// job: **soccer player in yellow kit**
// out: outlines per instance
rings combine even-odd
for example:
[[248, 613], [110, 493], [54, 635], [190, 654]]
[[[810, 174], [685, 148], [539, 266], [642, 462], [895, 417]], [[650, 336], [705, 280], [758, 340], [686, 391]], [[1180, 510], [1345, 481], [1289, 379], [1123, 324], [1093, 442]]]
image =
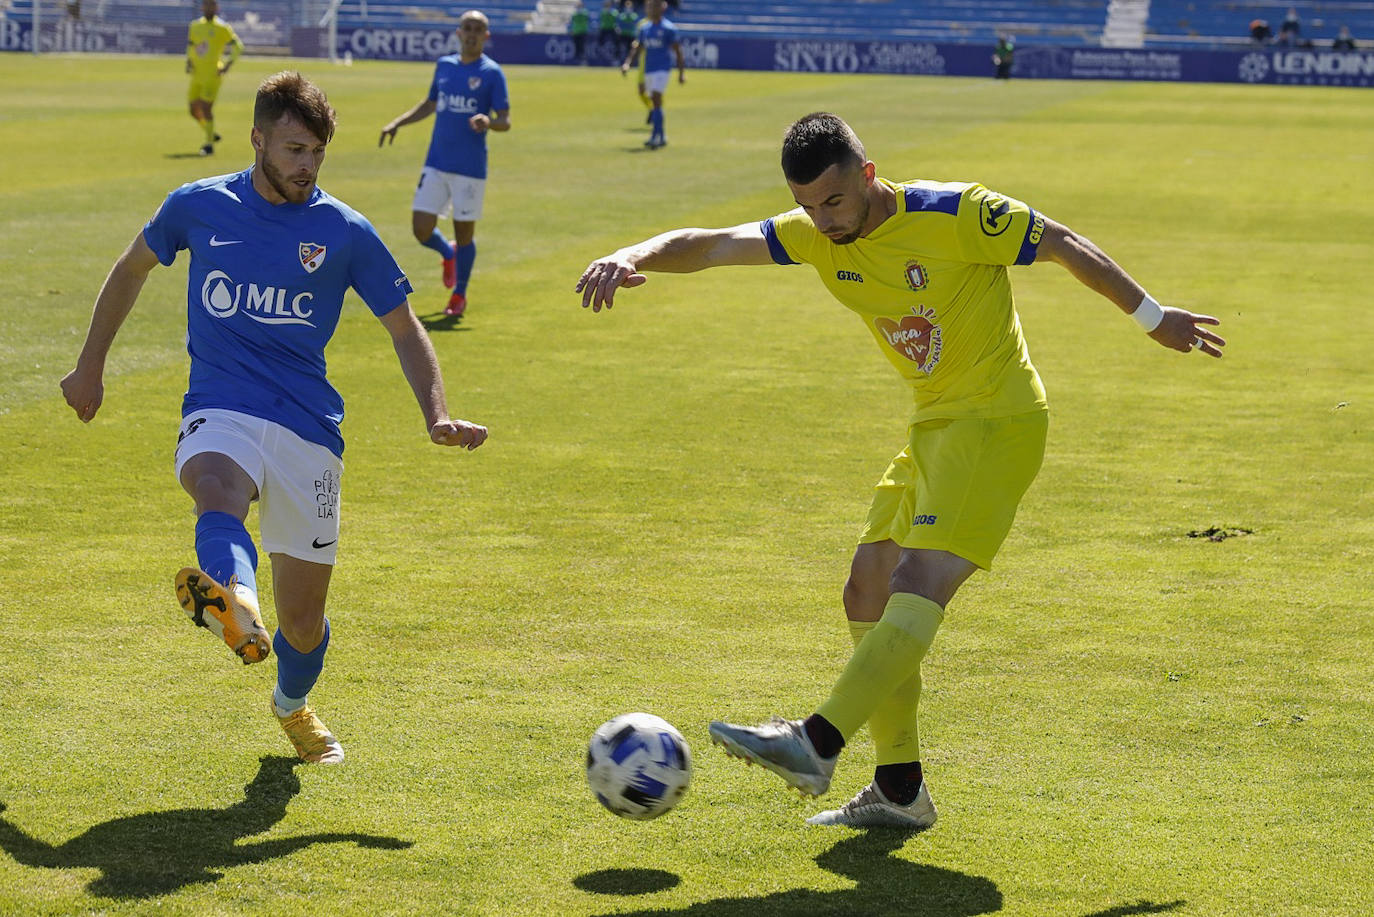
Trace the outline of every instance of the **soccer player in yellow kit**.
[[1045, 390], [1029, 358], [1014, 305], [1007, 267], [1051, 260], [1135, 319], [1158, 344], [1220, 358], [1225, 341], [1210, 329], [1218, 319], [1161, 305], [1094, 243], [1024, 204], [977, 184], [882, 180], [850, 126], [830, 113], [814, 113], [792, 124], [784, 138], [781, 166], [799, 208], [763, 221], [721, 229], [679, 229], [627, 247], [590, 264], [575, 287], [595, 312], [612, 306], [616, 289], [646, 283], [643, 271], [688, 272], [724, 265], [811, 263], [832, 295], [862, 318], [884, 355], [912, 385], [915, 405], [904, 445], [878, 483], [842, 595], [856, 650], [825, 701], [811, 717], [749, 727], [713, 721], [710, 736], [730, 754], [761, 764], [807, 795], [827, 792], [840, 750], [866, 722], [878, 751], [874, 780], [845, 805], [807, 819], [810, 824], [928, 828], [937, 819], [920, 763], [916, 713], [921, 689], [920, 666], [958, 588], [977, 568], [989, 569], [1043, 457], [1047, 425]]
[[[193, 21], [188, 29], [186, 72], [192, 76], [188, 92], [189, 114], [201, 125], [206, 141], [200, 149], [201, 156], [214, 153], [213, 144], [221, 138], [214, 130], [213, 105], [217, 97], [223, 75], [227, 73], [243, 50], [243, 44], [229, 25], [217, 17], [218, 0], [202, 0], [203, 18]], [[227, 47], [228, 51], [227, 60], [220, 60]]]

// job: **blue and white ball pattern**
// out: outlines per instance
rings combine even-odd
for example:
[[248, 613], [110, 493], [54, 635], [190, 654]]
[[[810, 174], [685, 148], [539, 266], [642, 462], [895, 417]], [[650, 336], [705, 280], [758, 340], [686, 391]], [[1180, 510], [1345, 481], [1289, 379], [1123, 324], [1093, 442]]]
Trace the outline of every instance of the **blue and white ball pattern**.
[[612, 813], [628, 819], [645, 820], [656, 818], [673, 808], [685, 794], [691, 777], [691, 760], [688, 745], [678, 730], [660, 717], [645, 713], [629, 713], [617, 717], [601, 725], [592, 736], [587, 753], [587, 781], [600, 803]]

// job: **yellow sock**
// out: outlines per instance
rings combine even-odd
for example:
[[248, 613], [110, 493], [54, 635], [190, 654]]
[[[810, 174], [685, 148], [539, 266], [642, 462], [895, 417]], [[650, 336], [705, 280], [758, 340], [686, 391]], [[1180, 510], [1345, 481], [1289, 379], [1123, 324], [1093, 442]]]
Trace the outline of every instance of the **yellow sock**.
[[[920, 760], [920, 749], [917, 714], [922, 683], [919, 667], [917, 672], [900, 685], [894, 692], [875, 707], [867, 722], [875, 746], [878, 765], [908, 763]], [[849, 621], [849, 629], [856, 647], [878, 622]]]
[[835, 727], [848, 741], [872, 715], [876, 708], [914, 675], [918, 675], [921, 660], [929, 649], [943, 617], [943, 610], [933, 601], [911, 593], [894, 593], [890, 598], [881, 619], [862, 640], [832, 689], [831, 695], [817, 712]]
[[652, 108], [652, 99], [648, 94], [641, 92], [639, 95], [642, 102], [646, 108]]
[[200, 121], [204, 130], [207, 144], [212, 144], [214, 140], [214, 123], [213, 119], [207, 119]]

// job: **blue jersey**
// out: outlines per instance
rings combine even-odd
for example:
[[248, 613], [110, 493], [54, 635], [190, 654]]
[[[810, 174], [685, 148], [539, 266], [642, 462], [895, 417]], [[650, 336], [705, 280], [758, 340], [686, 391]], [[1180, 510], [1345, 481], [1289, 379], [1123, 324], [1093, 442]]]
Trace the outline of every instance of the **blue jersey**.
[[425, 165], [446, 172], [482, 179], [487, 175], [486, 133], [474, 131], [468, 121], [474, 115], [509, 109], [510, 105], [505, 78], [500, 66], [485, 54], [471, 63], [462, 63], [459, 54], [440, 57], [427, 98], [436, 103], [435, 123]]
[[382, 316], [405, 302], [411, 285], [371, 225], [362, 215], [317, 187], [307, 203], [271, 205], [252, 187], [252, 170], [205, 179], [174, 190], [143, 230], [143, 238], [162, 264], [171, 265], [181, 249], [189, 249], [187, 348], [191, 359], [189, 385], [183, 403], [183, 416], [199, 409], [226, 409], [273, 421], [342, 457], [343, 400], [326, 378], [325, 346], [336, 329], [346, 289], [353, 287], [375, 315]]
[[636, 37], [644, 55], [644, 68], [646, 73], [671, 70], [674, 64], [673, 57], [670, 53], [670, 48], [679, 41], [677, 27], [669, 20], [665, 18], [658, 23], [647, 21], [640, 25]]

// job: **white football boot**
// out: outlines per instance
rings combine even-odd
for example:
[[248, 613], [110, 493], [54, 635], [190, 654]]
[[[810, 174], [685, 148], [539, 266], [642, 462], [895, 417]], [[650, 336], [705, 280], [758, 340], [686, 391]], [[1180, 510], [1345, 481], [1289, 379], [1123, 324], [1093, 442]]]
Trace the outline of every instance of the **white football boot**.
[[885, 797], [875, 781], [861, 790], [855, 797], [838, 809], [821, 812], [807, 820], [808, 825], [835, 825], [858, 828], [877, 827], [889, 827], [921, 832], [933, 826], [937, 818], [937, 813], [923, 780], [918, 794], [911, 804], [904, 806], [896, 804]]
[[789, 786], [806, 795], [819, 796], [828, 789], [838, 756], [827, 759], [819, 755], [806, 734], [802, 720], [790, 720], [774, 717], [768, 723], [751, 727], [714, 721], [709, 724], [709, 733], [713, 743], [722, 747], [728, 755], [758, 764], [783, 778]]

